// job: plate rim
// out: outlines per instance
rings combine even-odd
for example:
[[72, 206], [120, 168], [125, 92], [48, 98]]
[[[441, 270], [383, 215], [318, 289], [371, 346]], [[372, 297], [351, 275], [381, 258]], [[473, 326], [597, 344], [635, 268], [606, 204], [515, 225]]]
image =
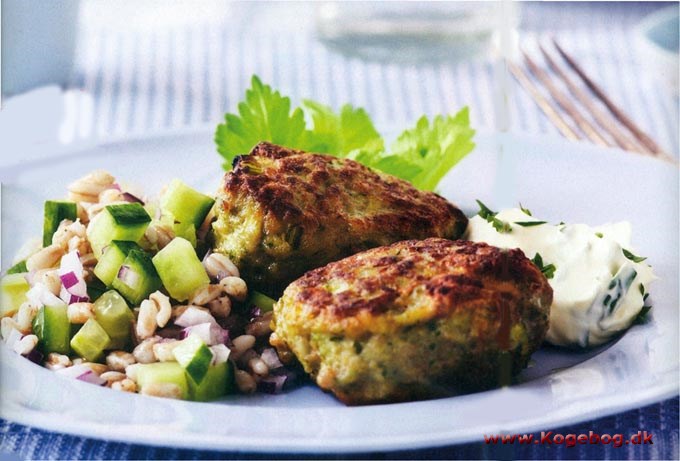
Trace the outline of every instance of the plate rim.
[[[397, 440], [389, 439], [376, 443], [375, 439], [367, 439], [347, 441], [343, 439], [333, 442], [325, 440], [323, 446], [310, 445], [303, 439], [296, 439], [280, 445], [261, 445], [261, 439], [224, 439], [223, 434], [218, 441], [204, 440], [212, 435], [182, 432], [167, 434], [161, 440], [142, 433], [133, 433], [136, 439], [130, 440], [124, 425], [112, 434], [102, 433], [111, 425], [95, 426], [88, 425], [78, 427], [75, 420], [72, 425], [65, 424], [64, 418], [52, 422], [51, 413], [32, 410], [31, 415], [13, 402], [7, 402], [7, 396], [3, 392], [2, 401], [11, 404], [0, 407], [0, 416], [11, 421], [47, 430], [107, 440], [115, 440], [127, 443], [140, 443], [158, 446], [171, 446], [198, 449], [242, 451], [246, 450], [263, 453], [285, 452], [290, 453], [354, 453], [376, 451], [390, 451], [457, 444], [478, 441], [483, 442], [480, 427], [474, 427], [475, 434], [463, 434], [459, 431], [430, 433], [428, 437], [421, 437], [415, 440], [399, 435]], [[153, 144], [179, 138], [189, 139], [206, 135], [212, 131], [205, 127], [180, 129], [165, 132], [106, 140], [93, 145], [76, 145], [73, 150], [51, 158], [38, 160], [30, 163], [38, 164], [91, 154], [94, 149], [100, 154], [109, 149], [123, 148], [131, 144]], [[678, 382], [671, 379], [655, 386], [651, 386], [622, 403], [590, 406], [587, 415], [582, 411], [575, 411], [559, 418], [559, 426], [617, 413], [665, 399], [678, 394]], [[619, 149], [602, 148], [584, 143], [574, 143], [555, 136], [539, 136], [522, 133], [500, 133], [481, 130], [477, 135], [489, 139], [514, 139], [519, 142], [541, 145], [545, 143], [553, 144], [557, 143], [578, 151], [613, 152], [617, 154], [639, 156]], [[514, 421], [513, 430], [530, 432], [554, 423], [555, 418], [546, 415], [541, 418]], [[657, 158], [648, 157], [648, 161], [659, 161], [673, 169], [673, 165]], [[9, 167], [0, 167], [0, 176]], [[605, 402], [599, 395], [596, 401]], [[26, 164], [20, 164], [20, 168], [27, 168]], [[673, 370], [677, 373], [678, 362]], [[53, 373], [44, 369], [39, 370], [48, 373]], [[176, 436], [169, 444], [172, 435]], [[0, 349], [6, 349], [3, 344]], [[199, 443], [202, 447], [196, 448]]]

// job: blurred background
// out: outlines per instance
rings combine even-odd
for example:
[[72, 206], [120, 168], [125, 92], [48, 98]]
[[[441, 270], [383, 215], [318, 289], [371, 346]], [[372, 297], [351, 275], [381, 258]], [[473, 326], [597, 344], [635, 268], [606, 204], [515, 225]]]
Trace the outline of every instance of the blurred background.
[[[58, 145], [147, 134], [158, 131], [216, 125], [241, 99], [253, 73], [294, 99], [312, 98], [335, 107], [347, 102], [366, 108], [380, 128], [405, 127], [423, 114], [452, 113], [466, 104], [470, 107], [473, 126], [484, 129], [558, 135], [560, 131], [538, 107], [533, 97], [507, 74], [503, 57], [519, 62], [518, 44], [540, 61], [536, 43], [547, 43], [553, 36], [638, 126], [673, 156], [678, 152], [677, 22], [660, 35], [661, 47], [645, 38], [640, 26], [646, 16], [663, 11], [677, 17], [678, 3], [450, 2], [249, 2], [158, 0], [108, 2], [101, 0], [47, 2], [35, 0], [6, 0], [2, 1], [3, 111], [0, 115], [0, 139], [19, 138], [26, 159], [44, 154], [45, 146], [56, 140]], [[671, 63], [661, 66], [664, 57]]]

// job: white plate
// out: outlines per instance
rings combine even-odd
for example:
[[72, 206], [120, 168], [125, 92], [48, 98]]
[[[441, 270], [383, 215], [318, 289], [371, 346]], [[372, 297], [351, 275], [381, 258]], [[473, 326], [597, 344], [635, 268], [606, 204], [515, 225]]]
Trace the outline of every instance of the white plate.
[[[26, 425], [109, 440], [195, 448], [266, 452], [344, 452], [406, 449], [481, 440], [484, 434], [513, 433], [552, 428], [630, 409], [675, 395], [678, 391], [678, 168], [655, 160], [613, 150], [606, 150], [557, 140], [501, 135], [478, 135], [478, 149], [453, 170], [443, 183], [442, 193], [471, 213], [477, 197], [497, 208], [514, 205], [520, 201], [542, 219], [597, 224], [621, 219], [633, 222], [635, 252], [646, 255], [660, 278], [652, 287], [653, 321], [634, 327], [615, 343], [588, 353], [570, 352], [546, 346], [534, 355], [535, 364], [520, 375], [517, 384], [507, 388], [429, 401], [349, 408], [310, 385], [280, 396], [233, 397], [218, 403], [181, 402], [115, 392], [62, 377], [33, 364], [0, 346], [2, 393], [0, 416]], [[124, 181], [136, 182], [151, 194], [172, 177], [179, 177], [207, 192], [216, 189], [221, 175], [220, 158], [215, 154], [211, 131], [108, 144], [54, 160], [0, 171], [5, 182], [2, 198], [2, 251], [6, 268], [11, 256], [26, 238], [40, 234], [43, 200], [64, 196], [68, 182], [95, 168], [105, 168]]]

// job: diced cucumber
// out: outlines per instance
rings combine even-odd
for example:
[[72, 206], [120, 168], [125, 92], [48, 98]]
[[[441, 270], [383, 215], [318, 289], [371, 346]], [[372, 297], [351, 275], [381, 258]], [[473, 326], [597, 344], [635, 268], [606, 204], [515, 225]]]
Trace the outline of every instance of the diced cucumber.
[[123, 349], [128, 345], [131, 338], [131, 326], [134, 319], [134, 315], [121, 295], [116, 290], [110, 290], [100, 296], [98, 300], [94, 303], [95, 318], [111, 339], [108, 349]]
[[225, 362], [215, 365], [210, 365], [205, 376], [200, 384], [196, 384], [192, 379], [188, 379], [190, 399], [197, 401], [209, 401], [217, 399], [234, 391], [234, 376], [231, 362]]
[[184, 239], [178, 237], [173, 240], [153, 257], [153, 263], [168, 293], [175, 299], [179, 301], [185, 301], [197, 290], [202, 287], [209, 284], [209, 278], [191, 243]]
[[154, 291], [158, 290], [161, 286], [161, 280], [149, 255], [142, 250], [131, 250], [123, 262], [118, 275], [113, 281], [111, 286], [116, 290], [133, 306], [137, 306]]
[[273, 310], [273, 306], [276, 301], [262, 293], [255, 291], [253, 291], [249, 299], [249, 304], [259, 308], [262, 313], [269, 312]]
[[99, 279], [95, 278], [92, 281], [87, 283], [87, 294], [91, 302], [95, 301], [108, 289]]
[[136, 365], [137, 383], [142, 393], [145, 387], [151, 384], [162, 383], [167, 383], [174, 384], [180, 388], [182, 399], [187, 399], [189, 394], [188, 390], [188, 386], [185, 369], [176, 362], [159, 362], [155, 363], [143, 364]]
[[195, 248], [197, 243], [196, 229], [192, 222], [181, 222], [172, 215], [172, 213], [165, 211], [158, 221], [160, 225], [172, 229], [175, 236], [183, 238], [189, 241]]
[[13, 316], [18, 310], [22, 303], [27, 301], [26, 294], [30, 288], [30, 286], [22, 273], [17, 273], [15, 274], [9, 274], [3, 277], [0, 282], [0, 317]]
[[207, 372], [213, 358], [213, 354], [205, 343], [199, 337], [192, 334], [182, 341], [182, 343], [173, 349], [173, 353], [177, 361], [186, 371], [188, 376], [197, 384], [201, 384]]
[[60, 200], [49, 200], [45, 202], [44, 211], [43, 247], [46, 247], [52, 244], [52, 238], [62, 220], [67, 219], [74, 221], [77, 219], [77, 207], [76, 202]]
[[26, 260], [24, 260], [17, 263], [13, 266], [7, 270], [7, 275], [14, 274], [27, 273], [28, 271], [26, 264]]
[[160, 207], [163, 212], [167, 211], [173, 214], [177, 221], [184, 223], [192, 223], [196, 229], [201, 225], [214, 203], [214, 199], [191, 188], [178, 179], [173, 179], [160, 199]]
[[197, 243], [196, 228], [190, 223], [177, 222], [173, 224], [173, 229], [176, 237], [180, 237], [185, 239], [191, 243], [192, 247], [196, 248]]
[[67, 304], [61, 304], [41, 307], [33, 321], [33, 333], [39, 338], [41, 350], [46, 354], [53, 352], [64, 354], [69, 354], [70, 350], [69, 343], [71, 330], [67, 313]]
[[94, 269], [95, 274], [106, 286], [110, 286], [117, 275], [120, 268], [130, 251], [135, 250], [143, 250], [136, 242], [127, 241], [113, 240], [104, 250]]
[[102, 355], [104, 350], [110, 347], [110, 337], [98, 322], [94, 319], [90, 318], [73, 337], [70, 342], [71, 347], [79, 356], [88, 361], [97, 361]]
[[108, 205], [98, 214], [94, 217], [88, 226], [87, 233], [88, 240], [90, 241], [95, 257], [101, 258], [102, 250], [114, 240], [139, 242], [145, 231], [152, 219], [140, 203], [130, 203], [126, 204]]

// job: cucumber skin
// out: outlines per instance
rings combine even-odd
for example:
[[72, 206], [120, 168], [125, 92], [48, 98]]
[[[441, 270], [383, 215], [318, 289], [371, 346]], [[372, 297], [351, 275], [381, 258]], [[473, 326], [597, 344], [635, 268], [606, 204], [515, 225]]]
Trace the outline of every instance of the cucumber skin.
[[182, 223], [192, 223], [195, 228], [199, 228], [212, 207], [215, 201], [214, 199], [193, 189], [177, 179], [173, 179], [161, 198], [160, 206], [162, 210], [172, 213], [177, 220]]
[[183, 340], [181, 344], [174, 348], [173, 353], [177, 361], [186, 371], [190, 381], [200, 385], [203, 381], [209, 369], [213, 354], [203, 341], [194, 335], [190, 335], [189, 337]]
[[204, 378], [200, 384], [197, 384], [190, 379], [187, 380], [189, 385], [189, 398], [194, 401], [200, 401], [202, 402], [214, 400], [234, 392], [234, 375], [232, 362], [228, 361], [224, 363], [210, 366]]
[[69, 354], [70, 350], [71, 328], [68, 318], [66, 304], [54, 306], [42, 306], [33, 321], [33, 332], [39, 339], [39, 344], [42, 351], [46, 354], [53, 352], [61, 354]]
[[132, 250], [143, 250], [136, 242], [116, 240], [113, 240], [103, 252], [94, 269], [95, 275], [109, 288], [116, 277], [119, 270], [125, 259]]
[[249, 304], [253, 305], [259, 308], [262, 313], [273, 311], [273, 307], [276, 302], [273, 298], [268, 297], [268, 296], [254, 290], [249, 300]]
[[139, 273], [141, 286], [136, 289], [127, 286], [118, 278], [114, 279], [111, 286], [117, 291], [133, 306], [137, 306], [152, 293], [161, 288], [162, 284], [161, 280], [151, 259], [147, 253], [142, 250], [131, 250], [122, 265], [127, 265]]
[[45, 202], [44, 209], [43, 245], [45, 247], [51, 245], [53, 236], [62, 220], [67, 219], [74, 221], [77, 219], [77, 206], [75, 202], [69, 201], [49, 200]]
[[71, 347], [79, 356], [88, 361], [95, 362], [103, 355], [103, 351], [110, 347], [110, 338], [106, 332], [95, 319], [90, 318], [73, 337], [70, 342]]
[[140, 203], [129, 203], [125, 204], [115, 204], [106, 206], [106, 209], [112, 217], [115, 224], [125, 227], [128, 226], [132, 226], [136, 224], [147, 224], [151, 222], [151, 217]]
[[198, 289], [209, 284], [210, 280], [191, 243], [183, 238], [177, 237], [155, 255], [152, 260], [163, 284], [170, 295], [178, 301], [185, 301]]
[[[106, 207], [96, 216], [92, 220], [87, 229], [87, 236], [93, 249], [94, 254], [97, 259], [101, 258], [103, 249], [114, 240], [139, 242], [152, 219], [140, 204], [136, 203], [135, 204], [110, 205]], [[135, 211], [128, 213], [120, 212], [125, 207], [133, 207]], [[121, 222], [126, 216], [131, 218], [131, 222]], [[115, 213], [116, 217], [111, 213]]]
[[25, 273], [29, 272], [26, 265], [26, 260], [23, 260], [8, 269], [6, 274], [9, 275], [14, 274]]

